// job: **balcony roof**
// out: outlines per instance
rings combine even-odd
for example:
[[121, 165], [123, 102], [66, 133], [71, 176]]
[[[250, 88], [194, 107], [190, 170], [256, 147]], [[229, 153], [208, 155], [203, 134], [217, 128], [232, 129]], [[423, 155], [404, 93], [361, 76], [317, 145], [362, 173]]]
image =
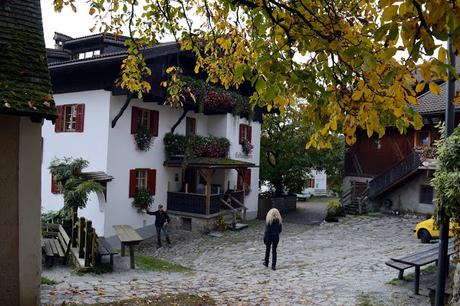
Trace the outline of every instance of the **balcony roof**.
[[[247, 168], [252, 167], [258, 167], [253, 163], [237, 160], [226, 158], [210, 158], [202, 157], [200, 158], [195, 158], [190, 160], [185, 164], [187, 168], [225, 169]], [[168, 160], [164, 162], [164, 165], [168, 167], [182, 167], [184, 164], [184, 160], [180, 159], [175, 160]]]

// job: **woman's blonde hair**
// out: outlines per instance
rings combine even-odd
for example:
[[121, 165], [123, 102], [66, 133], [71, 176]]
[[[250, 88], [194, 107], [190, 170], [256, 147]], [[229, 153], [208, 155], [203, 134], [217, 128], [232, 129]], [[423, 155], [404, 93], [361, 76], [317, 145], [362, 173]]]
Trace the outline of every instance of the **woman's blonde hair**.
[[268, 224], [272, 224], [272, 222], [276, 219], [278, 220], [280, 224], [282, 223], [282, 219], [280, 213], [277, 208], [274, 208], [270, 209], [266, 216], [266, 223]]

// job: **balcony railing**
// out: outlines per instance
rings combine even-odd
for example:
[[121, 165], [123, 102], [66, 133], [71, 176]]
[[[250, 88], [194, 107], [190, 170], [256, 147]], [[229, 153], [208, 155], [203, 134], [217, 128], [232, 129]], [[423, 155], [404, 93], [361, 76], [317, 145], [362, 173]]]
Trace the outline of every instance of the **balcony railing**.
[[[167, 209], [173, 211], [207, 215], [206, 208], [206, 195], [204, 194], [191, 193], [177, 192], [168, 192], [167, 197]], [[214, 214], [219, 213], [222, 205], [220, 200], [226, 197], [222, 194], [210, 194], [210, 203], [209, 214]], [[239, 202], [244, 203], [244, 191], [236, 191], [231, 193], [232, 197], [238, 200]], [[237, 208], [241, 208], [240, 204], [231, 202], [232, 207]]]
[[420, 167], [422, 164], [420, 157], [420, 153], [414, 150], [409, 154], [402, 160], [396, 165], [370, 181], [369, 188], [369, 196], [374, 197], [380, 194]]

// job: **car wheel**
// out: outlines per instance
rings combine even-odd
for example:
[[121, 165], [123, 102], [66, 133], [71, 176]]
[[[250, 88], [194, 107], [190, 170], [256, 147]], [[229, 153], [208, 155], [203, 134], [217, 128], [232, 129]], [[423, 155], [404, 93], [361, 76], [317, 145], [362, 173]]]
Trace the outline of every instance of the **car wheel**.
[[423, 229], [420, 229], [418, 233], [418, 238], [422, 240], [420, 241], [423, 243], [429, 243], [431, 239], [432, 238], [430, 234], [427, 230]]

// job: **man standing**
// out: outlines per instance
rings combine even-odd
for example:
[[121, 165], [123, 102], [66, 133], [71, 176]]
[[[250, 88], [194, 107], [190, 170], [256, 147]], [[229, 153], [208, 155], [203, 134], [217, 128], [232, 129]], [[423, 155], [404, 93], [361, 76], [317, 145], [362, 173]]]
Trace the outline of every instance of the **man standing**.
[[163, 232], [167, 242], [169, 246], [171, 243], [168, 232], [166, 227], [169, 222], [170, 222], [170, 218], [166, 212], [163, 208], [163, 205], [159, 205], [157, 211], [152, 212], [145, 210], [143, 211], [150, 215], [155, 215], [156, 217], [155, 224], [157, 236], [157, 248], [161, 248], [162, 244], [161, 243], [161, 232]]

